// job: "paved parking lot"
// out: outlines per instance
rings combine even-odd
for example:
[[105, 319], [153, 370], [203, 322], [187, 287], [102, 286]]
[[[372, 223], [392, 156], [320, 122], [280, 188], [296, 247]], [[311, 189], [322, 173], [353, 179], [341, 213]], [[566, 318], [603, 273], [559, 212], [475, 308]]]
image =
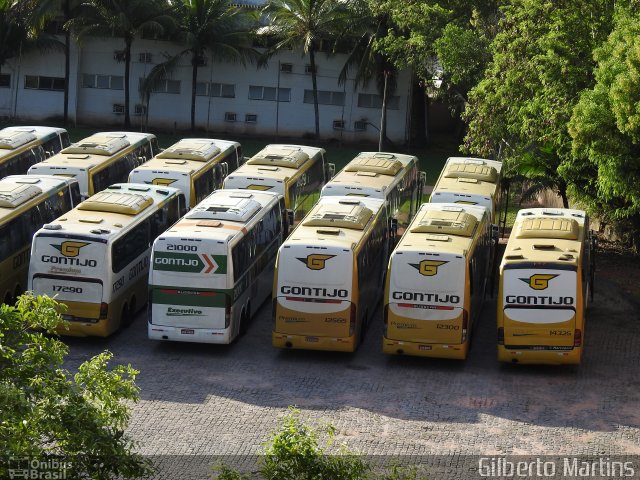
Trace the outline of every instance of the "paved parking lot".
[[468, 361], [464, 362], [385, 356], [380, 353], [382, 324], [380, 308], [362, 346], [355, 354], [274, 350], [270, 345], [270, 304], [264, 304], [245, 335], [235, 345], [223, 346], [152, 342], [146, 338], [146, 316], [141, 314], [130, 328], [108, 339], [68, 339], [71, 348], [70, 367], [105, 348], [115, 352], [117, 362], [130, 363], [140, 370], [141, 401], [134, 406], [130, 430], [142, 453], [154, 455], [244, 455], [256, 453], [289, 405], [297, 405], [306, 419], [331, 421], [338, 429], [338, 438], [358, 453], [376, 455], [476, 454], [491, 455], [519, 454], [596, 455], [640, 454], [640, 313], [614, 285], [602, 281], [588, 315], [585, 356], [580, 367], [536, 367], [500, 364], [496, 361], [494, 301], [486, 302]]

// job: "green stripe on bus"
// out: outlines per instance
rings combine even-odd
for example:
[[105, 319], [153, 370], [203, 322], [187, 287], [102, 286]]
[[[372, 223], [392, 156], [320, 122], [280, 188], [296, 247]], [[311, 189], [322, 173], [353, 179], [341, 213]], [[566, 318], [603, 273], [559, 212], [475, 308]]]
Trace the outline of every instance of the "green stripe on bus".
[[231, 295], [232, 291], [228, 290], [204, 291], [192, 289], [180, 289], [173, 287], [151, 287], [151, 303], [158, 304], [187, 306], [212, 307], [223, 308], [226, 306], [226, 297]]

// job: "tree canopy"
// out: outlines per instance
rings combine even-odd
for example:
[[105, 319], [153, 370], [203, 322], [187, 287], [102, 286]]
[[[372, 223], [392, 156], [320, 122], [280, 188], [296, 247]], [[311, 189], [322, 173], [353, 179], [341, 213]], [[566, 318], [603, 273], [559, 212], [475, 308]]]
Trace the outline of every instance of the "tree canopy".
[[[134, 381], [138, 372], [130, 366], [118, 365], [111, 367], [112, 353], [105, 352], [83, 363], [74, 376], [62, 366], [69, 348], [53, 334], [63, 323], [58, 311], [59, 306], [53, 299], [25, 294], [19, 298], [16, 307], [4, 304], [0, 305], [0, 395], [2, 406], [0, 410], [0, 450], [5, 457], [57, 458], [67, 462], [66, 478], [138, 478], [149, 471], [146, 461], [140, 456], [132, 452], [133, 443], [124, 432], [130, 419], [129, 407], [124, 401], [137, 401], [139, 391]], [[5, 462], [0, 462], [0, 478], [9, 478]]]

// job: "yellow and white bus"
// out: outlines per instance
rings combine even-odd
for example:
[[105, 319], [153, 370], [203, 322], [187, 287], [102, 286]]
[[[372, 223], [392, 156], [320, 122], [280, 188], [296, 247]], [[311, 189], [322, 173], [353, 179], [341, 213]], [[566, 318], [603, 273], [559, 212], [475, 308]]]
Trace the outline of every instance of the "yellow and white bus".
[[84, 199], [116, 183], [126, 182], [131, 171], [135, 168], [153, 157], [159, 150], [156, 137], [152, 134], [132, 132], [101, 132], [86, 138], [64, 149], [59, 153], [50, 158], [31, 167], [27, 173], [34, 175], [52, 175], [76, 178], [80, 186], [81, 195]]
[[26, 174], [31, 166], [57, 153], [64, 148], [70, 145], [69, 135], [65, 129], [53, 127], [35, 126], [22, 126], [18, 127], [8, 127], [0, 130], [0, 179], [10, 175]]
[[154, 158], [131, 171], [129, 178], [129, 182], [170, 186], [181, 189], [185, 196], [188, 206], [192, 208], [215, 190], [222, 188], [223, 181], [229, 173], [236, 170], [243, 160], [241, 146], [236, 142], [222, 140], [201, 138], [183, 139], [155, 156]]
[[326, 164], [324, 149], [306, 146], [273, 144], [267, 146], [257, 154], [252, 157], [225, 179], [223, 188], [244, 189], [275, 192], [284, 196], [286, 208], [292, 212], [292, 217], [290, 224], [297, 224], [316, 202], [319, 197], [321, 188], [332, 174], [335, 168], [332, 164]]
[[498, 359], [503, 362], [550, 364], [579, 364], [582, 358], [584, 341], [585, 318], [588, 296], [592, 292], [595, 268], [595, 240], [589, 229], [589, 219], [585, 212], [580, 210], [531, 208], [519, 211], [499, 269], [499, 292], [497, 305]]
[[426, 176], [424, 172], [419, 172], [419, 162], [417, 157], [403, 154], [380, 152], [362, 152], [351, 161], [322, 188], [321, 196], [335, 195], [363, 197], [385, 199], [387, 203], [387, 212], [394, 221], [394, 228], [399, 228], [400, 236], [410, 222], [422, 202], [422, 193]]
[[383, 283], [392, 235], [384, 200], [380, 199], [337, 196], [323, 196], [291, 234], [280, 249], [276, 263], [273, 296], [273, 327], [272, 340], [274, 347], [321, 350], [355, 351], [383, 293]]
[[69, 329], [61, 329], [59, 333], [81, 336], [106, 336], [132, 321], [137, 311], [147, 302], [148, 273], [152, 241], [179, 219], [185, 208], [184, 196], [178, 189], [140, 184], [116, 184], [93, 196], [56, 220], [43, 226], [34, 236], [29, 273], [29, 289], [35, 293], [54, 296], [67, 307], [62, 316], [71, 323]]
[[495, 223], [498, 216], [502, 200], [502, 162], [488, 159], [457, 157], [448, 158], [430, 197], [430, 203], [453, 203], [485, 206], [490, 209], [490, 220]]
[[158, 238], [153, 245], [150, 275], [150, 303], [148, 333], [150, 339], [225, 344], [232, 342], [250, 321], [252, 316], [269, 296], [272, 288], [276, 254], [288, 231], [284, 198], [277, 193], [240, 190], [218, 190], [201, 202], [176, 224]]
[[30, 251], [34, 233], [44, 224], [50, 222], [75, 207], [80, 201], [79, 187], [75, 180], [49, 176], [36, 177], [24, 175], [14, 175], [0, 180], [0, 294], [3, 301], [8, 304], [13, 303], [18, 295], [22, 293], [27, 285]]
[[487, 207], [455, 204], [426, 203], [422, 205], [415, 218], [391, 255], [385, 284], [383, 353], [392, 354], [461, 359], [466, 358], [474, 325], [478, 318], [486, 292], [497, 235], [497, 228], [492, 228]]

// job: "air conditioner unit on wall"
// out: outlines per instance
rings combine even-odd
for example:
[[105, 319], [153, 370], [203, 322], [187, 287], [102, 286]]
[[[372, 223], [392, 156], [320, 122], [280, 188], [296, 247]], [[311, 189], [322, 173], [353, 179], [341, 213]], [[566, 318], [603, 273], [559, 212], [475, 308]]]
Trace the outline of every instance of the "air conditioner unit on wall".
[[114, 53], [113, 57], [116, 62], [120, 63], [125, 61], [125, 58], [126, 54], [125, 50], [115, 50]]
[[121, 104], [113, 104], [112, 109], [112, 113], [120, 115], [125, 113], [125, 106]]
[[357, 131], [364, 131], [366, 130], [368, 121], [365, 119], [360, 119], [362, 120], [355, 121], [354, 124], [354, 130]]
[[139, 116], [145, 115], [146, 113], [146, 106], [141, 104], [136, 104], [134, 108], [134, 115]]
[[232, 112], [225, 112], [224, 120], [227, 122], [236, 122], [237, 118], [236, 113]]

